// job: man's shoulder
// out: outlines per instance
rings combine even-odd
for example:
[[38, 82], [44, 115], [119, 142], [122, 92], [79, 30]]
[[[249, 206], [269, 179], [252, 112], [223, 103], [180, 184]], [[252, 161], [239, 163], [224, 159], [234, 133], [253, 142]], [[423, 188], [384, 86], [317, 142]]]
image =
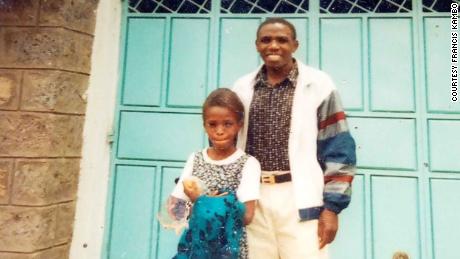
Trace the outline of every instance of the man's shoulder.
[[239, 77], [235, 82], [234, 85], [235, 86], [239, 84], [246, 84], [255, 80], [255, 78], [258, 72], [258, 69]]
[[325, 88], [329, 90], [332, 90], [336, 88], [334, 83], [330, 75], [323, 71], [314, 67], [298, 62], [299, 72], [299, 77], [300, 77], [305, 81], [306, 85], [313, 83], [313, 85], [320, 86], [321, 88]]
[[239, 96], [241, 98], [243, 97], [240, 95], [245, 95], [244, 93], [248, 94], [248, 91], [252, 90], [258, 70], [255, 70], [239, 78], [234, 82], [232, 86], [232, 90], [236, 92]]
[[315, 79], [324, 79], [331, 80], [329, 75], [324, 71], [314, 67], [298, 62], [299, 72], [307, 75]]

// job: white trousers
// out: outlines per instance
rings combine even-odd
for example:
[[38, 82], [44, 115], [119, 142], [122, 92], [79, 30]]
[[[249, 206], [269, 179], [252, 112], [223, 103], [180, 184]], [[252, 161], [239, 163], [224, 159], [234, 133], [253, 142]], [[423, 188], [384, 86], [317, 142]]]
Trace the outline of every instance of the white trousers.
[[284, 182], [286, 183], [268, 184], [261, 184], [261, 192], [260, 199], [257, 204], [254, 217], [252, 221], [247, 227], [248, 241], [249, 259], [328, 259], [327, 246], [319, 251], [319, 241], [317, 233], [318, 224], [318, 220], [299, 221], [298, 210], [295, 205], [292, 182]]

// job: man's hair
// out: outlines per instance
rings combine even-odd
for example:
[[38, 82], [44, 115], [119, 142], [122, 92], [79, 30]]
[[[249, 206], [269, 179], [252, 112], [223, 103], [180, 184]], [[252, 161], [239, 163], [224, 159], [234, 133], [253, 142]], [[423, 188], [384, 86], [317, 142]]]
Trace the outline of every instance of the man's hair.
[[258, 39], [259, 32], [263, 26], [270, 24], [280, 23], [288, 27], [291, 31], [293, 39], [296, 40], [296, 30], [293, 24], [286, 20], [282, 18], [274, 17], [276, 18], [268, 18], [263, 22], [260, 24], [257, 30], [257, 32], [256, 34]]
[[241, 101], [237, 95], [231, 90], [227, 88], [218, 88], [210, 93], [203, 104], [202, 110], [203, 116], [203, 120], [205, 119], [205, 115], [206, 109], [213, 107], [221, 107], [229, 109], [237, 114], [238, 122], [242, 121], [244, 117], [244, 107]]

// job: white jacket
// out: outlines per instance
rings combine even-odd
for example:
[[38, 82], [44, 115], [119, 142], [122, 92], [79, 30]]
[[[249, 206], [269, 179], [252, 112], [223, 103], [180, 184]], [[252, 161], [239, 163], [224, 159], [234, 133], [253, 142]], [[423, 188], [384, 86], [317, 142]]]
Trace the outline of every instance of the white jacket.
[[[290, 167], [295, 196], [295, 203], [299, 211], [299, 216], [301, 220], [305, 220], [318, 218], [323, 206], [323, 200], [324, 178], [323, 171], [317, 159], [317, 147], [318, 125], [317, 109], [322, 102], [326, 98], [336, 89], [334, 84], [330, 77], [325, 73], [297, 61], [299, 73], [293, 99], [288, 151], [290, 163]], [[237, 80], [232, 88], [240, 98], [244, 105], [245, 111], [244, 125], [238, 136], [237, 146], [243, 150], [245, 150], [247, 140], [248, 122], [250, 106], [253, 97], [255, 80], [257, 74], [260, 68], [250, 73]]]

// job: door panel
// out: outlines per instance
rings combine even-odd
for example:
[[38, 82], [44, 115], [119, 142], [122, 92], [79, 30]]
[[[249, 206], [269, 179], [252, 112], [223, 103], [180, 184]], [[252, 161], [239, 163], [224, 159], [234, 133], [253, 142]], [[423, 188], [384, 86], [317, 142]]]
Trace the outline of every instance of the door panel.
[[220, 57], [219, 62], [219, 86], [231, 86], [236, 79], [242, 75], [250, 72], [256, 69], [259, 63], [259, 60], [257, 52], [255, 48], [255, 40], [254, 35], [256, 34], [257, 28], [260, 22], [260, 19], [246, 19], [225, 18], [221, 19], [219, 53]]
[[172, 20], [170, 61], [169, 76], [169, 82], [167, 104], [169, 106], [192, 106], [199, 107], [206, 96], [206, 92], [208, 68], [209, 32], [209, 19], [194, 19], [176, 18]]
[[430, 154], [430, 169], [433, 171], [455, 172], [460, 174], [460, 149], [456, 147], [460, 147], [460, 138], [456, 137], [452, 137], [459, 134], [460, 126], [460, 121], [438, 120], [429, 120], [429, 132]]
[[460, 102], [455, 103], [444, 101], [450, 99], [450, 92], [448, 87], [445, 91], [440, 91], [439, 86], [450, 86], [450, 76], [448, 72], [451, 70], [451, 64], [450, 41], [447, 40], [450, 34], [450, 19], [446, 18], [428, 17], [424, 19], [424, 39], [426, 43], [425, 53], [426, 59], [426, 66], [428, 109], [431, 112], [460, 112]]
[[124, 166], [117, 166], [115, 174], [115, 189], [114, 198], [116, 202], [113, 207], [111, 233], [111, 240], [109, 250], [109, 258], [132, 258], [145, 259], [150, 258], [151, 247], [150, 244], [152, 240], [151, 236], [154, 223], [151, 219], [154, 204], [155, 182], [156, 167]]
[[458, 246], [458, 240], [460, 240], [460, 225], [453, 222], [457, 222], [460, 217], [460, 192], [460, 180], [434, 179], [431, 182], [432, 205], [433, 223], [433, 232], [434, 258], [439, 259], [453, 259], [459, 256], [458, 254], [452, 253], [452, 247]]
[[321, 33], [320, 56], [321, 68], [329, 72], [334, 79], [337, 87], [340, 91], [343, 103], [346, 109], [351, 110], [363, 110], [363, 69], [362, 62], [363, 58], [362, 51], [362, 20], [358, 18], [349, 19], [339, 19], [321, 19]]
[[172, 116], [168, 113], [122, 112], [120, 119], [120, 133], [118, 154], [120, 158], [165, 160], [184, 160], [190, 152], [188, 152], [202, 146], [203, 138], [201, 115], [191, 114], [176, 114]]
[[163, 66], [164, 36], [165, 19], [130, 19], [127, 26], [128, 33], [127, 37], [125, 74], [124, 79], [123, 103], [126, 105], [136, 105], [159, 106], [161, 87]]
[[364, 177], [361, 175], [357, 175], [353, 181], [352, 194], [353, 192], [353, 198], [348, 208], [341, 213], [340, 220], [340, 230], [335, 238], [341, 242], [334, 242], [330, 247], [332, 255], [336, 255], [332, 258], [345, 258], [362, 259], [366, 258], [366, 236], [365, 201], [365, 186]]
[[412, 22], [410, 18], [384, 19], [373, 18], [369, 20], [369, 45], [370, 67], [370, 77], [371, 109], [375, 111], [414, 111], [414, 88], [413, 73], [414, 69], [413, 65]]
[[[173, 231], [162, 228], [160, 225], [158, 228], [158, 241], [157, 245], [156, 258], [172, 258], [175, 254], [177, 250], [177, 246], [180, 236]], [[161, 173], [161, 189], [159, 199], [159, 201], [156, 205], [156, 212], [166, 209], [161, 206], [164, 206], [164, 202], [168, 197], [175, 185], [174, 180], [175, 178], [180, 176], [181, 170], [183, 168], [164, 167]], [[155, 215], [158, 213], [154, 213]]]
[[[415, 123], [413, 119], [374, 118], [350, 118], [349, 121], [352, 135], [358, 140], [357, 152], [358, 164], [359, 167], [387, 169], [391, 168], [405, 170], [416, 170], [416, 150]], [[385, 144], [376, 140], [377, 138], [385, 140]]]
[[408, 254], [411, 258], [420, 258], [419, 214], [417, 199], [418, 201], [418, 183], [416, 178], [388, 177], [374, 176], [371, 178], [372, 202], [372, 220], [374, 228], [373, 237], [373, 258], [380, 259], [392, 258], [393, 254], [398, 251], [403, 251]]

